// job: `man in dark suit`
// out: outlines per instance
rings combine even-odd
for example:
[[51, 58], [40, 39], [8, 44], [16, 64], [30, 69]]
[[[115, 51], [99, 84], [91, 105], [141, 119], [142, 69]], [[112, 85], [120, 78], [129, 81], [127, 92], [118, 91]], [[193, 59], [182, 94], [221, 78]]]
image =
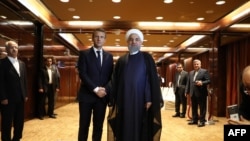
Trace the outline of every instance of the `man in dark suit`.
[[[192, 125], [198, 125], [198, 127], [202, 127], [206, 125], [205, 124], [206, 120], [205, 120], [207, 104], [207, 98], [208, 94], [207, 85], [210, 84], [210, 77], [209, 73], [206, 69], [202, 69], [201, 66], [201, 61], [197, 59], [196, 58], [193, 62], [194, 71], [189, 72], [189, 78], [185, 93], [188, 94], [190, 94], [191, 99], [192, 115], [192, 120], [187, 124]], [[198, 109], [199, 107], [200, 114], [198, 117]], [[199, 124], [198, 123], [198, 119], [200, 121]]]
[[[105, 42], [106, 38], [106, 32], [102, 29], [96, 29], [92, 35], [92, 40], [94, 43], [93, 47], [86, 50], [80, 52], [77, 66], [79, 72], [79, 76], [81, 80], [81, 84], [77, 99], [79, 103], [79, 107], [80, 119], [79, 126], [78, 141], [87, 141], [90, 122], [92, 113], [93, 113], [93, 126], [92, 141], [101, 141], [102, 132], [103, 128], [103, 123], [105, 116], [106, 108], [108, 100], [109, 90], [108, 84], [110, 80], [113, 69], [113, 57], [110, 53], [103, 51], [102, 47]], [[99, 50], [100, 55], [97, 54]]]
[[40, 72], [39, 77], [39, 94], [38, 109], [38, 113], [39, 119], [43, 120], [43, 118], [45, 115], [45, 106], [46, 96], [48, 99], [48, 108], [47, 113], [50, 118], [56, 118], [55, 113], [54, 115], [54, 110], [55, 96], [56, 92], [59, 92], [60, 84], [60, 75], [58, 70], [55, 65], [51, 64], [53, 63], [53, 59], [52, 57], [48, 57], [46, 58], [45, 59], [45, 65]]
[[[24, 125], [24, 104], [26, 100], [27, 102], [27, 79], [26, 68], [25, 64], [21, 60], [17, 59], [18, 53], [18, 45], [16, 42], [12, 41], [7, 41], [5, 45], [8, 56], [1, 60], [0, 67], [0, 90], [1, 112], [1, 137], [2, 141], [18, 141], [22, 138], [22, 134]], [[14, 128], [13, 137], [11, 140], [11, 132], [12, 124]]]
[[[175, 117], [185, 118], [186, 113], [187, 101], [187, 97], [185, 95], [185, 90], [188, 79], [188, 74], [187, 72], [183, 70], [183, 65], [180, 63], [179, 62], [176, 66], [176, 69], [177, 71], [175, 75], [174, 84], [175, 101], [175, 115], [172, 116]], [[182, 106], [182, 111], [180, 114], [180, 106]]]

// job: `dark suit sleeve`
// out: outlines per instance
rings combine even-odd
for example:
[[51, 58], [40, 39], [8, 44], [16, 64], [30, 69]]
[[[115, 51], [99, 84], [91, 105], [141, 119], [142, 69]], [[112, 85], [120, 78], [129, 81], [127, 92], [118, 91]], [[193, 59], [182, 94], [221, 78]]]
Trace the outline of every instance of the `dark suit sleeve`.
[[22, 83], [21, 81], [22, 85], [21, 83], [22, 86], [22, 89], [24, 98], [27, 97], [28, 97], [27, 92], [28, 87], [27, 84], [27, 72], [25, 63], [21, 62], [20, 65], [22, 68], [22, 75], [23, 75], [21, 79]]
[[[88, 53], [89, 49], [88, 51], [84, 51], [80, 52], [79, 59], [78, 58], [78, 63], [77, 67], [78, 65], [79, 76], [82, 81], [83, 85], [87, 86], [90, 91], [93, 91], [94, 88], [98, 87], [92, 80], [88, 75], [88, 67], [90, 66], [87, 64], [91, 62], [89, 61], [88, 60], [89, 55]], [[92, 62], [93, 64], [93, 59]]]
[[185, 94], [189, 94], [190, 92], [190, 81], [191, 75], [190, 77], [190, 72], [188, 72], [187, 78], [187, 82], [185, 90]]
[[4, 66], [2, 62], [1, 64], [2, 60], [0, 60], [0, 100], [2, 100], [6, 99], [5, 91], [4, 82]]
[[203, 77], [202, 81], [203, 85], [207, 85], [210, 84], [210, 76], [208, 71], [204, 69], [203, 72]]

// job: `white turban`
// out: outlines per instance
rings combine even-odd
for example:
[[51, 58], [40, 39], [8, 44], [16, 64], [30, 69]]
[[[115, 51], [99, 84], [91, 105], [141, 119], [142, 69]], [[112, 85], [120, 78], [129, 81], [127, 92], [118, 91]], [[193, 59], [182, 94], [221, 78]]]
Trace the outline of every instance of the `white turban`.
[[130, 35], [133, 34], [137, 34], [142, 42], [143, 42], [144, 38], [143, 34], [140, 30], [136, 29], [131, 29], [129, 30], [128, 30], [125, 37], [126, 37], [126, 41], [127, 41]]

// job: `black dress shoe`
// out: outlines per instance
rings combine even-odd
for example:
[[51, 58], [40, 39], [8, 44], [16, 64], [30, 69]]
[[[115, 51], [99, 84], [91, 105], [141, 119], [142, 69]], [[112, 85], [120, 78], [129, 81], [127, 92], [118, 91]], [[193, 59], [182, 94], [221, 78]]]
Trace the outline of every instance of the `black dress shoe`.
[[37, 118], [41, 119], [39, 120], [41, 120], [45, 119], [41, 116]]
[[203, 122], [201, 122], [196, 126], [200, 127], [204, 127], [205, 125], [205, 123]]
[[56, 116], [54, 115], [50, 115], [49, 118], [54, 118], [55, 120]]
[[194, 125], [199, 123], [196, 121], [191, 121], [187, 123], [189, 124], [187, 125]]
[[180, 117], [180, 114], [176, 114], [171, 117]]
[[180, 117], [181, 118], [185, 118], [185, 115], [181, 114]]

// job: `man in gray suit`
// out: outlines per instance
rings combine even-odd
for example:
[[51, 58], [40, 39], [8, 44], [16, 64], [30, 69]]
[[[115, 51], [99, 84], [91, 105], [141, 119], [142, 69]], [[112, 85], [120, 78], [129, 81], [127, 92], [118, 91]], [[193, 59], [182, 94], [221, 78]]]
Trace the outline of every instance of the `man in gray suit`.
[[[187, 72], [183, 70], [183, 65], [180, 63], [179, 62], [176, 66], [176, 69], [177, 71], [175, 75], [174, 84], [175, 101], [175, 110], [176, 114], [172, 116], [175, 117], [185, 118], [186, 113], [187, 101], [187, 97], [185, 95], [185, 90], [188, 79], [188, 74]], [[180, 107], [181, 107], [182, 111], [180, 114]]]
[[[202, 127], [206, 125], [205, 124], [206, 120], [205, 120], [207, 104], [207, 98], [208, 94], [207, 85], [210, 84], [210, 77], [209, 72], [205, 69], [201, 68], [201, 61], [197, 59], [196, 58], [193, 62], [194, 71], [193, 69], [190, 73], [189, 71], [189, 78], [185, 92], [185, 93], [190, 95], [191, 99], [192, 115], [192, 120], [187, 124], [192, 125], [198, 125], [198, 127]], [[198, 109], [199, 107], [200, 114], [198, 117]], [[199, 124], [198, 123], [198, 119], [200, 121]]]

